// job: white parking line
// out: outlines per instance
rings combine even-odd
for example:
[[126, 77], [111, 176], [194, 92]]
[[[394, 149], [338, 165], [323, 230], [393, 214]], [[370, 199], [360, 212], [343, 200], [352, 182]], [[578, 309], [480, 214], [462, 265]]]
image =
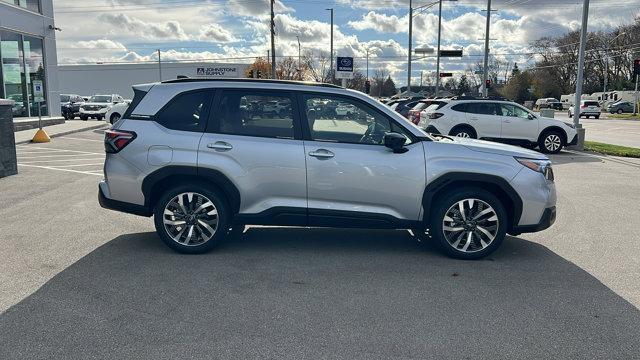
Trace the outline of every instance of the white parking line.
[[100, 142], [103, 143], [104, 141], [105, 140], [88, 139], [82, 138], [70, 137], [64, 136], [59, 137], [61, 138], [73, 140], [77, 140], [88, 141]]
[[25, 164], [20, 164], [20, 163], [17, 165], [22, 166], [29, 167], [46, 169], [51, 170], [63, 171], [77, 173], [91, 175], [98, 176], [102, 176], [103, 174], [102, 173], [98, 173], [85, 171], [80, 171], [69, 169], [58, 168], [54, 167], [44, 166]]
[[78, 158], [68, 159], [48, 160], [39, 160], [35, 161], [21, 162], [23, 164], [45, 163], [52, 162], [66, 162], [79, 160], [86, 161], [104, 161], [105, 158], [97, 158], [94, 157], [90, 158]]
[[[27, 147], [23, 147], [21, 148], [32, 149], [36, 149], [51, 150], [63, 152], [70, 152], [84, 154], [104, 155], [104, 153], [99, 153], [83, 151], [64, 149], [53, 148], [43, 147], [35, 147], [29, 146]], [[21, 150], [23, 149], [18, 149]]]
[[92, 166], [101, 165], [101, 166], [105, 163], [87, 163], [85, 164], [81, 164], [63, 165], [56, 165], [56, 167], [66, 168], [67, 167], [73, 167], [88, 166]]
[[[55, 155], [32, 156], [22, 156], [18, 155], [18, 159], [31, 159], [50, 158], [55, 158], [57, 157], [68, 158], [70, 159], [74, 157], [84, 157], [87, 155], [85, 154], [57, 154]], [[90, 153], [89, 155], [94, 155]]]

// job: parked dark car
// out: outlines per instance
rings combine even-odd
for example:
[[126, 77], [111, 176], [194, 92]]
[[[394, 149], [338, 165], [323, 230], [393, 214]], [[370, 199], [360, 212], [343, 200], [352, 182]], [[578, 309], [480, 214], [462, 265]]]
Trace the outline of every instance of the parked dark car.
[[80, 106], [84, 103], [84, 99], [81, 96], [73, 94], [62, 94], [60, 99], [61, 103], [61, 112], [64, 118], [68, 120], [76, 117], [80, 117]]
[[411, 99], [399, 99], [387, 104], [389, 106], [395, 111], [404, 117], [408, 119], [409, 112], [419, 101], [424, 100], [421, 98], [417, 99], [413, 98]]
[[634, 109], [633, 103], [628, 101], [617, 101], [619, 102], [611, 103], [606, 107], [606, 111], [612, 114], [615, 113], [621, 114], [624, 113], [633, 113]]

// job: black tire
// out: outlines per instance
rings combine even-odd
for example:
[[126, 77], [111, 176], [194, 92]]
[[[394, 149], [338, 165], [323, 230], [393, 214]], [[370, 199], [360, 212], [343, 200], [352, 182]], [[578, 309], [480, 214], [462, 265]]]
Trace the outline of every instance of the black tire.
[[67, 120], [69, 120], [69, 115], [66, 113], [64, 113], [62, 114], [64, 119]]
[[[460, 125], [462, 126], [457, 126], [452, 129], [449, 134], [449, 135], [459, 137], [471, 138], [475, 139], [477, 138], [477, 134], [475, 130], [470, 126], [466, 125]], [[466, 134], [469, 136], [464, 136], [461, 134]]]
[[94, 118], [98, 121], [100, 121], [104, 118], [100, 115], [98, 115]]
[[[560, 131], [556, 130], [547, 130], [542, 133], [539, 138], [538, 142], [538, 146], [541, 152], [555, 154], [560, 152], [564, 146], [565, 143], [564, 136]], [[555, 140], [558, 139], [559, 143]]]
[[110, 123], [113, 124], [119, 120], [121, 116], [117, 113], [113, 113], [110, 117]]
[[[451, 190], [435, 199], [435, 204], [430, 213], [430, 235], [443, 253], [448, 256], [455, 258], [467, 260], [480, 259], [494, 252], [502, 243], [506, 234], [509, 221], [505, 208], [501, 201], [491, 193], [480, 188], [470, 187]], [[483, 246], [477, 236], [480, 234], [478, 230], [461, 231], [462, 235], [468, 235], [471, 231], [474, 236], [468, 246], [472, 250], [464, 251], [454, 246], [447, 238], [443, 229], [446, 215], [450, 208], [454, 207], [457, 203], [466, 199], [474, 199], [474, 204], [478, 209], [475, 214], [480, 212], [481, 203], [475, 200], [480, 200], [492, 208], [497, 218], [497, 222], [490, 222], [496, 224], [494, 238], [487, 243], [486, 247], [481, 247]], [[470, 209], [467, 214], [473, 213]], [[457, 235], [456, 232], [449, 236]], [[479, 220], [477, 224], [483, 224]], [[489, 240], [486, 236], [483, 240]]]
[[84, 115], [82, 115], [80, 116], [81, 120], [86, 121], [88, 120], [88, 116]]
[[[197, 183], [192, 184], [186, 184], [177, 186], [167, 191], [159, 198], [154, 209], [154, 223], [158, 234], [162, 241], [169, 247], [175, 251], [187, 254], [198, 254], [205, 253], [211, 250], [222, 240], [226, 237], [231, 217], [226, 199], [218, 191]], [[164, 220], [165, 207], [177, 196], [183, 193], [193, 193], [201, 195], [213, 203], [217, 212], [217, 225], [213, 234], [208, 240], [199, 244], [191, 245], [180, 243], [172, 238], [165, 227]], [[191, 230], [197, 235], [198, 230]], [[185, 224], [185, 231], [187, 226], [190, 226]]]
[[593, 117], [595, 117], [595, 119], [599, 119], [600, 117], [601, 116], [597, 115]]

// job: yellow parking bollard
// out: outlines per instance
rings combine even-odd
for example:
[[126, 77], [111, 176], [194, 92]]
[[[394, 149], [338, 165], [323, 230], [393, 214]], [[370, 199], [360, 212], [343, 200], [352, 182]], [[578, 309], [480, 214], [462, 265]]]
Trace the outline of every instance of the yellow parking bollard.
[[39, 125], [39, 129], [35, 134], [31, 141], [31, 142], [36, 143], [45, 143], [50, 142], [50, 138], [46, 132], [42, 127], [41, 120], [41, 103], [37, 101], [38, 105], [38, 116], [39, 120], [38, 125]]

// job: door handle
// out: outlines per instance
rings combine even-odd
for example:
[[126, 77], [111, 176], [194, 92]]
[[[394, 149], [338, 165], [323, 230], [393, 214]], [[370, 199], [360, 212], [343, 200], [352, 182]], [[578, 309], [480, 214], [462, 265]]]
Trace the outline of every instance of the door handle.
[[511, 123], [511, 120], [505, 120], [502, 122], [507, 123]]
[[312, 156], [321, 159], [326, 159], [334, 157], [335, 154], [332, 152], [328, 150], [324, 149], [319, 149], [309, 153], [309, 156]]
[[232, 149], [233, 147], [232, 145], [226, 142], [222, 141], [218, 141], [214, 143], [210, 143], [206, 146], [209, 148], [220, 151], [227, 151]]
[[478, 118], [476, 117], [472, 117], [469, 119], [474, 120], [478, 120]]

